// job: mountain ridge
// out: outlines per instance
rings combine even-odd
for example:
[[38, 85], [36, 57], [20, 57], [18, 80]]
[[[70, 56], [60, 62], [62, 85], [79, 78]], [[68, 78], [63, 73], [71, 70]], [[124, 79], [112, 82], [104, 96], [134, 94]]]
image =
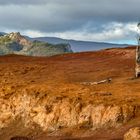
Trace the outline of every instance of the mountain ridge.
[[[101, 42], [89, 41], [85, 41], [70, 39], [71, 40], [67, 39], [63, 39], [58, 37], [38, 37], [32, 38], [28, 36], [24, 36], [25, 39], [22, 39], [24, 38], [21, 39], [24, 45], [22, 46], [26, 45], [25, 42], [30, 45], [30, 42], [38, 41], [50, 44], [53, 44], [54, 46], [60, 44], [67, 44], [68, 48], [69, 51], [71, 47], [71, 51], [76, 52], [81, 52], [94, 51], [102, 49], [113, 48], [121, 48], [129, 46], [133, 46], [129, 44], [119, 44], [115, 43]], [[19, 52], [16, 52], [16, 54], [23, 54], [23, 55], [28, 52], [26, 51], [25, 53], [25, 51], [27, 48], [28, 47], [24, 47], [24, 51]], [[0, 31], [0, 36], [5, 36], [9, 34], [2, 32], [1, 33]], [[28, 42], [24, 40], [28, 40]], [[30, 55], [29, 53], [28, 55]]]
[[72, 52], [71, 47], [69, 44], [64, 43], [58, 44], [53, 44], [55, 45], [46, 42], [38, 41], [36, 40], [32, 41], [23, 36], [18, 32], [15, 33], [11, 32], [13, 33], [5, 34], [4, 36], [4, 34], [0, 36], [0, 55], [11, 54], [25, 55], [34, 56], [50, 56], [59, 54], [68, 53]]
[[38, 37], [36, 38], [29, 38], [32, 40], [37, 40], [51, 43], [55, 44], [60, 43], [68, 43], [70, 44], [73, 51], [76, 52], [92, 51], [97, 50], [109, 48], [120, 47], [124, 47], [131, 46], [133, 45], [125, 44], [116, 44], [114, 43], [100, 42], [84, 41], [79, 40], [75, 40], [71, 39], [72, 40], [65, 39], [54, 37]]

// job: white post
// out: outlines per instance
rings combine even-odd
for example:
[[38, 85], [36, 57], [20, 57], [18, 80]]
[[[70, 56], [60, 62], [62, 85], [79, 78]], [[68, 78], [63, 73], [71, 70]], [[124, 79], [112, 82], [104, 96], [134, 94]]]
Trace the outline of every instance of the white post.
[[[138, 36], [138, 44], [136, 48], [136, 62], [135, 73], [137, 79], [140, 75], [140, 36]], [[140, 30], [140, 23], [138, 23], [138, 27]]]

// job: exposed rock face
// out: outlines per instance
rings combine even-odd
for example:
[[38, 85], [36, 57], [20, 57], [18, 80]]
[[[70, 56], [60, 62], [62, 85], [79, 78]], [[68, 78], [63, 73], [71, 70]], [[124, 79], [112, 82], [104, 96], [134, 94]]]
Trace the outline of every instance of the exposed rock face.
[[124, 140], [140, 140], [140, 127], [136, 127], [131, 129], [124, 135]]
[[70, 127], [74, 127], [85, 128], [83, 127], [94, 129], [102, 128], [115, 127], [119, 126], [135, 117], [136, 110], [135, 106], [124, 104], [126, 105], [107, 105], [99, 104], [101, 105], [87, 104], [82, 102], [77, 100], [78, 101], [71, 101], [70, 99], [61, 97], [51, 97], [47, 96], [47, 93], [38, 91], [39, 92], [33, 93], [31, 89], [18, 91], [20, 93], [13, 94], [12, 91], [8, 92], [9, 88], [8, 87], [6, 92], [5, 90], [6, 95], [1, 96], [3, 95], [1, 93], [0, 102], [0, 107], [1, 105], [0, 112], [0, 128], [2, 128], [7, 127], [9, 123], [15, 120], [16, 118], [21, 117], [25, 123], [26, 128], [27, 127], [33, 127], [33, 124], [38, 124], [43, 130], [48, 131], [53, 131], [60, 128]]
[[13, 41], [17, 42], [21, 45], [26, 46], [31, 46], [32, 44], [32, 42], [28, 40], [23, 36], [20, 36], [22, 35], [18, 32], [14, 33], [13, 32], [11, 33], [6, 35], [3, 37], [8, 37]]

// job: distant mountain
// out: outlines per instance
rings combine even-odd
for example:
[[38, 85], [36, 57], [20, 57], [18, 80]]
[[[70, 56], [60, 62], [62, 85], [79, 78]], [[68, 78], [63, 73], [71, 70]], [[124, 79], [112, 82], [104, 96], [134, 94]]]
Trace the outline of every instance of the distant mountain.
[[54, 44], [62, 43], [66, 43], [70, 44], [73, 51], [76, 52], [92, 51], [97, 50], [108, 48], [119, 47], [125, 47], [129, 45], [127, 44], [114, 44], [110, 43], [98, 42], [82, 41], [71, 40], [67, 40], [59, 38], [53, 37], [40, 37], [36, 38], [29, 38], [32, 40], [37, 40], [46, 42]]
[[30, 56], [50, 56], [60, 54], [68, 53], [72, 52], [71, 47], [69, 44], [63, 44], [65, 43], [57, 44], [52, 44], [36, 40], [32, 41], [23, 36], [18, 32], [19, 33], [12, 33], [8, 34], [0, 33], [0, 55], [11, 54], [29, 55]]
[[[66, 45], [67, 43], [68, 51], [70, 47], [73, 52], [78, 52], [93, 51], [103, 49], [109, 48], [124, 47], [131, 46], [128, 44], [115, 44], [111, 43], [99, 42], [83, 41], [71, 40], [63, 39], [55, 37], [43, 37], [31, 38], [28, 36], [24, 36], [26, 39], [31, 41], [32, 42], [36, 41], [40, 41], [45, 43], [57, 45], [58, 44], [64, 44]], [[17, 53], [24, 53], [22, 54], [27, 53], [29, 55], [30, 55], [34, 53], [34, 54], [36, 53], [32, 52], [33, 50], [36, 51], [34, 47], [31, 52], [29, 50], [28, 52], [22, 51]], [[0, 32], [0, 36], [5, 35], [6, 35], [6, 33]], [[48, 51], [50, 51], [50, 50], [46, 50], [48, 54]], [[40, 54], [43, 55], [45, 55], [46, 51], [44, 54]], [[56, 53], [58, 51], [57, 49]], [[62, 52], [64, 51], [62, 50], [61, 50]], [[46, 47], [45, 49], [47, 49]], [[38, 55], [37, 53], [36, 55]]]

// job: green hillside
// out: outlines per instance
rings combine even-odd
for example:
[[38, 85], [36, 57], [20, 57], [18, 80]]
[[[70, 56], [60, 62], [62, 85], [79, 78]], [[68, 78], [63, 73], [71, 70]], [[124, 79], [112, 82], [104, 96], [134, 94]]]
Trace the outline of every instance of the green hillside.
[[52, 44], [35, 40], [36, 41], [32, 41], [34, 42], [28, 40], [23, 36], [20, 35], [20, 33], [12, 33], [1, 36], [0, 37], [0, 55], [15, 54], [25, 55], [32, 56], [50, 56], [59, 54], [70, 53], [72, 52], [71, 47], [69, 44]]

